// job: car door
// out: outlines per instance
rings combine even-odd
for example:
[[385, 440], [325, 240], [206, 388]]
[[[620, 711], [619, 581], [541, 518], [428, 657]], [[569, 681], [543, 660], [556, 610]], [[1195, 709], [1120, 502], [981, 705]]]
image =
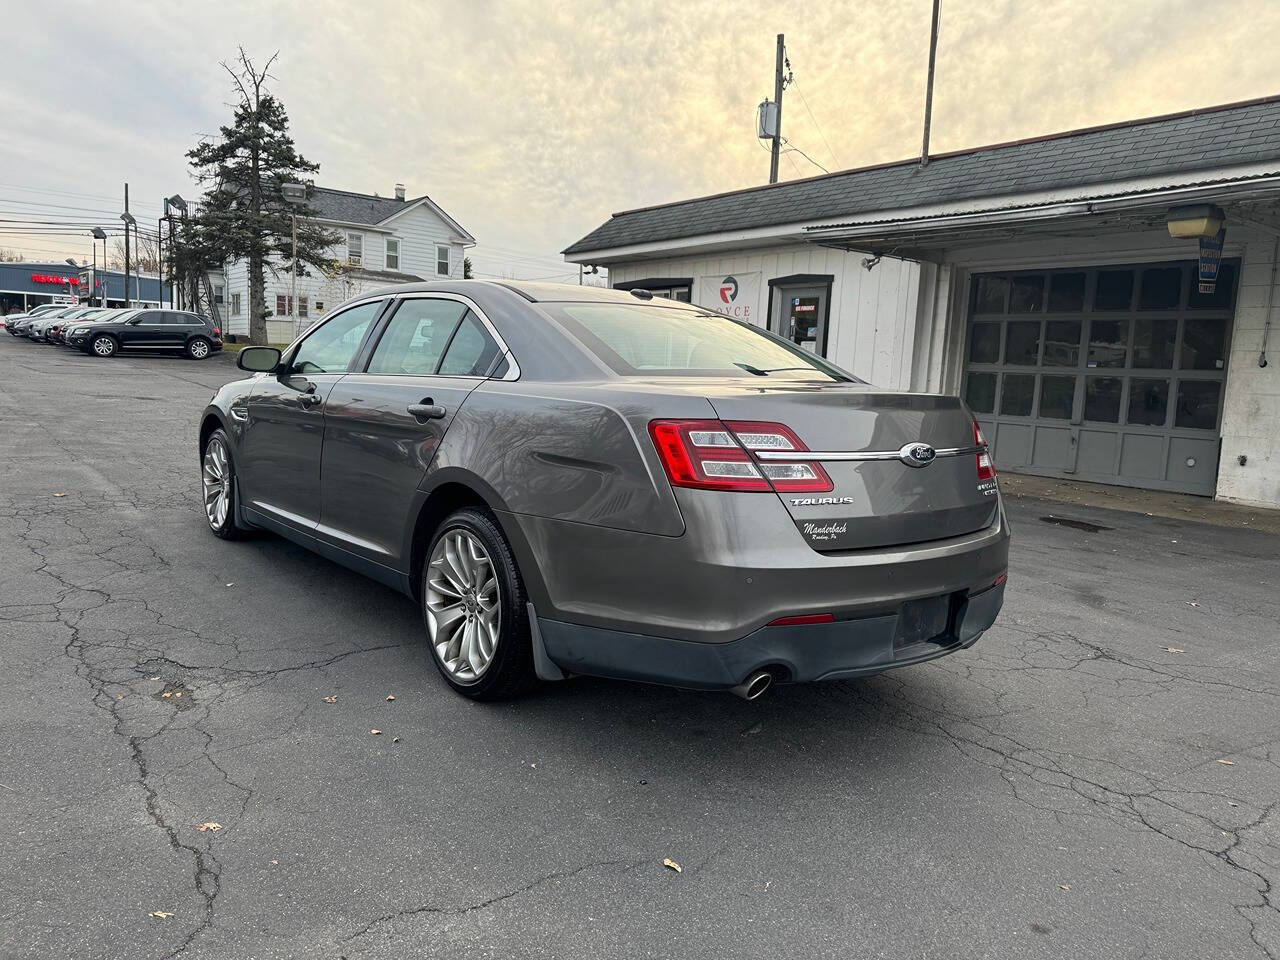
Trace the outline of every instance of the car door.
[[247, 404], [248, 419], [244, 425], [238, 469], [244, 506], [300, 529], [311, 531], [319, 521], [322, 446], [324, 437], [324, 401], [352, 364], [386, 301], [379, 299], [361, 303], [335, 314], [313, 330], [282, 359], [280, 373], [260, 375], [254, 382]]
[[121, 347], [125, 349], [132, 349], [136, 348], [151, 349], [162, 345], [163, 337], [163, 326], [160, 311], [146, 310], [140, 312], [119, 328], [116, 335]]
[[409, 570], [409, 558], [403, 555], [406, 529], [419, 487], [452, 420], [469, 393], [502, 364], [504, 353], [487, 325], [468, 302], [444, 294], [404, 297], [384, 324], [364, 371], [351, 373], [336, 385], [327, 400], [321, 488], [321, 521], [317, 533], [346, 550], [404, 573]]

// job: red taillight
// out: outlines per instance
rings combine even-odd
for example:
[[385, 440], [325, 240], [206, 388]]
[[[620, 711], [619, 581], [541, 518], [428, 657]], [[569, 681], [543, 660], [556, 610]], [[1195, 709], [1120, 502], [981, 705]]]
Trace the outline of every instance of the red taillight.
[[769, 622], [768, 626], [802, 625], [834, 622], [834, 615], [830, 613], [821, 613], [819, 614], [811, 614], [780, 617]]
[[669, 480], [673, 486], [743, 492], [763, 492], [828, 491], [834, 488], [830, 478], [819, 463], [812, 461], [760, 461], [753, 454], [768, 451], [807, 451], [806, 447], [789, 427], [775, 422], [700, 420], [657, 420], [651, 422], [649, 429]]
[[215, 326], [213, 329], [213, 333], [215, 337], [221, 337], [221, 331], [220, 327]]
[[976, 420], [973, 425], [974, 444], [983, 448], [976, 454], [977, 480], [982, 481], [994, 479], [997, 474], [984, 437]]

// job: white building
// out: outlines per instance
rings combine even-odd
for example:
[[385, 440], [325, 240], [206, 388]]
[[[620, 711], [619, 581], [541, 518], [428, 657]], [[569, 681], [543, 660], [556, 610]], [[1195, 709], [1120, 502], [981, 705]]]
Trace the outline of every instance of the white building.
[[[1001, 469], [1206, 495], [1280, 508], [1280, 361], [1275, 343], [1267, 357], [1272, 312], [1280, 298], [1280, 97], [935, 156], [924, 166], [917, 159], [618, 213], [564, 252], [573, 263], [607, 266], [614, 287], [645, 287], [757, 322], [885, 388], [960, 393], [977, 414]], [[1226, 218], [1221, 272], [1211, 293], [1201, 293], [1200, 239], [1175, 239], [1173, 222], [1206, 212]]]
[[[462, 277], [465, 250], [476, 243], [473, 236], [426, 195], [406, 200], [404, 186], [396, 183], [393, 197], [313, 187], [307, 201], [317, 213], [316, 221], [341, 235], [341, 241], [329, 254], [339, 267], [325, 274], [308, 267], [310, 276], [298, 276], [296, 305], [291, 300], [291, 279], [285, 263], [274, 276], [268, 269], [265, 280], [266, 306], [274, 315], [268, 319], [268, 340], [285, 343], [334, 307], [369, 288], [402, 282]], [[248, 336], [249, 285], [247, 260], [228, 263], [220, 274], [211, 275], [214, 297], [228, 334]]]

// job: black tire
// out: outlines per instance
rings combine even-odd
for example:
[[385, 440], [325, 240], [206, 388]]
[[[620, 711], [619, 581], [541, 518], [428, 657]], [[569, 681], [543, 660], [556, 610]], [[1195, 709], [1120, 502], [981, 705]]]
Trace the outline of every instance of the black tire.
[[207, 359], [210, 355], [212, 351], [212, 345], [210, 341], [203, 337], [197, 336], [190, 339], [185, 348], [185, 353], [188, 358], [194, 360], [200, 360]]
[[119, 349], [118, 343], [114, 337], [106, 334], [99, 334], [90, 338], [87, 345], [87, 353], [103, 358], [109, 358], [115, 356]]
[[[424, 558], [421, 583], [421, 602], [426, 644], [432, 658], [445, 681], [458, 693], [470, 699], [485, 701], [507, 699], [532, 689], [537, 683], [534, 667], [525, 588], [509, 544], [491, 513], [483, 508], [467, 507], [454, 512], [436, 530]], [[487, 667], [479, 677], [469, 682], [462, 682], [446, 667], [431, 638], [431, 611], [429, 607], [429, 585], [433, 570], [431, 559], [441, 541], [447, 534], [462, 531], [478, 540], [487, 552], [499, 590], [497, 607], [500, 611], [498, 639]]]
[[[237, 476], [230, 441], [224, 429], [218, 428], [211, 433], [201, 451], [201, 505], [205, 509], [206, 519], [213, 534], [222, 539], [231, 541], [241, 539], [251, 531], [238, 525], [236, 519], [238, 505], [238, 490], [235, 481]], [[210, 514], [208, 503], [209, 488], [207, 484], [207, 471], [206, 460], [215, 444], [220, 444], [225, 456], [225, 485], [228, 491], [228, 496], [225, 513], [218, 519]]]

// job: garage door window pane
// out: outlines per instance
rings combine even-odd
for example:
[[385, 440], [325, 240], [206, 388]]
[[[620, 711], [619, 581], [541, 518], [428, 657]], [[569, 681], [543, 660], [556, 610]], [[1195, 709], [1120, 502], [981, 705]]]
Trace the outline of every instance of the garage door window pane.
[[1043, 309], [1044, 287], [1044, 275], [1016, 276], [1012, 282], [1009, 313], [1022, 313], [1039, 312]]
[[1030, 416], [1033, 402], [1035, 379], [1034, 374], [1004, 374], [1000, 407], [1000, 415]]
[[976, 283], [974, 311], [978, 313], [1003, 313], [1005, 309], [1005, 302], [1008, 289], [1008, 278], [1000, 276], [979, 276]]
[[1086, 389], [1084, 419], [1097, 422], [1117, 423], [1119, 419], [1122, 379], [1107, 377], [1091, 377], [1086, 379]]
[[1082, 273], [1059, 273], [1050, 275], [1049, 312], [1081, 311], [1084, 305], [1085, 285], [1086, 275]]
[[1224, 320], [1188, 319], [1185, 324], [1179, 365], [1181, 369], [1220, 370], [1225, 366], [1224, 348], [1226, 324]]
[[1079, 362], [1082, 325], [1080, 321], [1073, 320], [1046, 322], [1046, 342], [1043, 362], [1047, 366], [1076, 366]]
[[1039, 417], [1062, 420], [1068, 420], [1072, 417], [1077, 379], [1073, 376], [1060, 376], [1044, 375], [1042, 379], [1041, 395]]
[[1135, 425], [1163, 426], [1166, 420], [1169, 390], [1169, 380], [1135, 378], [1130, 381], [1128, 424]]
[[1040, 321], [1010, 321], [1006, 336], [1005, 363], [1010, 364], [1035, 366], [1038, 360], [1040, 333]]
[[1100, 271], [1097, 276], [1097, 280], [1094, 304], [1094, 310], [1128, 310], [1132, 304], [1133, 284], [1133, 270], [1119, 270], [1117, 271]]
[[980, 323], [973, 326], [969, 360], [974, 363], [998, 363], [999, 353], [1001, 324], [997, 323]]
[[1219, 381], [1207, 381], [1185, 380], [1179, 383], [1176, 410], [1176, 427], [1206, 429], [1213, 429], [1217, 427], [1220, 386]]
[[1144, 318], [1135, 320], [1134, 349], [1133, 367], [1143, 368], [1172, 369], [1173, 361], [1177, 330], [1177, 321], [1173, 319], [1148, 319]]
[[1200, 293], [1198, 287], [1198, 277], [1193, 277], [1190, 287], [1188, 302], [1188, 306], [1193, 309], [1228, 309], [1231, 302], [1231, 295], [1235, 285], [1236, 268], [1234, 264], [1224, 263], [1220, 265], [1218, 278], [1213, 293], [1205, 294]]
[[1128, 320], [1095, 320], [1090, 323], [1090, 339], [1088, 355], [1088, 367], [1122, 367], [1126, 364], [1128, 325]]
[[1139, 308], [1145, 310], [1176, 309], [1181, 301], [1181, 292], [1185, 271], [1180, 267], [1147, 269], [1143, 271]]
[[971, 373], [968, 378], [965, 397], [966, 402], [974, 413], [992, 413], [994, 409], [996, 378], [995, 373]]

